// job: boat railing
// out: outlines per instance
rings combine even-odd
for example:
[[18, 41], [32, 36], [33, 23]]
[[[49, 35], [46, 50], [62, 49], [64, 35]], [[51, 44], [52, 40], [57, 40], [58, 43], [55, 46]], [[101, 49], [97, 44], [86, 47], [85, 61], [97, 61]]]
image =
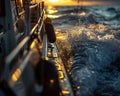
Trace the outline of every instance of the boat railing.
[[[44, 7], [44, 2], [41, 2], [36, 4], [32, 4], [29, 2], [28, 2], [25, 7], [25, 8], [22, 12], [21, 11], [17, 17], [17, 21], [18, 20], [22, 18], [23, 20], [25, 16], [26, 30], [24, 34], [25, 35], [17, 44], [13, 50], [8, 56], [7, 54], [4, 64], [5, 64], [4, 71], [2, 77], [0, 81], [0, 84], [4, 84], [2, 88], [4, 91], [5, 95], [10, 96], [20, 96], [22, 94], [21, 96], [36, 96], [34, 94], [32, 95], [32, 91], [33, 92], [37, 93], [36, 89], [36, 85], [40, 87], [39, 95], [41, 94], [45, 86], [45, 82], [46, 84], [50, 81], [45, 79], [47, 78], [45, 77], [49, 78], [45, 75], [47, 71], [48, 73], [47, 75], [53, 74], [56, 75], [55, 77], [58, 75], [58, 79], [54, 78], [53, 79], [52, 81], [57, 80], [58, 88], [58, 90], [54, 85], [53, 88], [62, 92], [59, 92], [64, 96], [73, 96], [73, 93], [71, 88], [70, 83], [68, 79], [67, 74], [64, 67], [63, 63], [60, 56], [59, 55], [58, 50], [54, 40], [50, 41], [48, 36], [50, 35], [51, 36], [55, 34], [49, 34], [47, 33], [51, 31], [55, 31], [53, 30], [47, 30], [46, 26], [45, 28], [46, 21]], [[37, 57], [32, 57], [37, 54], [38, 55], [39, 53], [39, 57], [38, 58], [39, 60], [35, 65], [33, 60], [33, 63], [31, 59]], [[49, 66], [45, 66], [48, 64], [53, 67], [53, 70], [49, 72], [50, 71], [46, 68]], [[31, 15], [33, 15], [35, 11], [37, 11], [35, 14], [35, 20], [31, 21]], [[10, 90], [11, 90], [12, 93], [16, 95], [9, 94]], [[36, 72], [36, 67], [40, 68], [38, 73], [38, 68]], [[33, 25], [35, 26], [31, 26], [31, 23], [35, 24]], [[52, 25], [50, 29], [54, 29]], [[4, 90], [7, 87], [9, 90]], [[37, 52], [35, 54], [35, 52], [37, 48]], [[51, 65], [48, 63], [49, 61], [51, 64]], [[4, 86], [6, 84], [9, 86]], [[46, 31], [45, 29], [46, 27]], [[35, 51], [34, 49], [35, 47]], [[59, 89], [60, 87], [60, 91]]]
[[[31, 35], [36, 31], [37, 28], [39, 32], [38, 31], [38, 35], [42, 29], [43, 23], [44, 10], [43, 12], [42, 10], [42, 14], [35, 25], [30, 32], [30, 36]], [[39, 28], [39, 25], [41, 22], [41, 26]]]
[[[29, 31], [29, 33], [20, 42], [16, 47], [15, 49], [13, 49], [13, 51], [6, 57], [6, 60], [5, 60], [5, 71], [4, 71], [3, 79], [5, 79], [8, 83], [10, 85], [10, 87], [14, 86], [18, 79], [21, 77], [22, 73], [25, 70], [26, 66], [29, 66], [29, 63], [28, 62], [29, 62], [30, 57], [31, 57], [33, 52], [30, 50], [30, 45], [31, 45], [31, 43], [34, 41], [34, 39], [40, 39], [38, 41], [40, 41], [42, 45], [41, 46], [42, 46], [42, 58], [45, 59], [47, 55], [47, 36], [44, 29], [44, 9], [43, 6], [40, 8], [40, 11], [39, 11], [40, 13], [39, 14], [41, 14], [40, 17], [38, 18], [37, 22], [35, 25], [31, 30], [29, 29], [30, 27], [29, 27], [30, 24], [27, 24], [27, 31]], [[32, 7], [29, 7], [29, 10], [27, 10], [27, 11], [30, 11], [30, 9], [35, 8], [37, 6], [40, 5], [40, 4], [43, 5], [43, 2], [42, 3], [36, 4], [34, 6], [32, 5]], [[30, 18], [30, 15], [26, 14], [27, 13], [25, 9], [25, 12], [20, 13], [22, 16], [24, 13], [28, 16], [28, 18]], [[29, 21], [27, 21], [27, 23], [29, 22], [30, 23], [30, 19], [28, 19]], [[22, 62], [20, 62], [21, 60]], [[30, 31], [29, 30], [30, 30]], [[42, 34], [42, 35], [41, 35]]]
[[47, 58], [48, 48], [48, 42], [46, 33], [43, 37], [43, 42], [42, 47], [43, 45], [42, 50], [42, 59], [46, 59]]
[[24, 9], [23, 11], [19, 13], [19, 16], [21, 16], [25, 14], [25, 13]]

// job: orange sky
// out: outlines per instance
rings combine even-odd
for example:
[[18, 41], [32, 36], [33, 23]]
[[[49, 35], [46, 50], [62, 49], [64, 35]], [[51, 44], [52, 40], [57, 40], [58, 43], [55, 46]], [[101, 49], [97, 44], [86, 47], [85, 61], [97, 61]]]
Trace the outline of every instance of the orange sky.
[[49, 5], [49, 4], [52, 5], [70, 5], [74, 3], [76, 3], [70, 0], [58, 0], [58, 2], [50, 2], [49, 0], [45, 0], [47, 1], [46, 4]]
[[[78, 3], [72, 0], [56, 0], [56, 2], [50, 2], [51, 0], [36, 0], [36, 1], [45, 1], [45, 3], [46, 5], [53, 5], [54, 6], [55, 5], [55, 6], [64, 6], [67, 5], [68, 6], [78, 5]], [[111, 3], [111, 2], [106, 2], [110, 0], [79, 0], [79, 1], [83, 1], [83, 2], [79, 2], [79, 5], [91, 6], [91, 5], [106, 5], [106, 4], [109, 5], [109, 4], [111, 5], [111, 4], [113, 5], [115, 2], [113, 3], [113, 2]], [[55, 1], [55, 0], [54, 0]], [[119, 3], [120, 3], [120, 2]]]

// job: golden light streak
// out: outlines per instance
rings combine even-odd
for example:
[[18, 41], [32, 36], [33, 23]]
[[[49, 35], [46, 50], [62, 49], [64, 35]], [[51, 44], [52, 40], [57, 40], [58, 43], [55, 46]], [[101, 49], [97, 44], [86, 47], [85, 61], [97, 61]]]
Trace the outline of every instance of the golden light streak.
[[48, 14], [52, 14], [58, 12], [58, 10], [57, 10], [52, 6], [48, 6], [47, 10]]
[[48, 0], [48, 2], [46, 2], [46, 5], [57, 6], [72, 5], [73, 3], [73, 1], [71, 0]]
[[23, 3], [22, 0], [17, 0], [16, 2], [18, 6], [23, 7]]
[[56, 10], [49, 10], [48, 13], [51, 14], [56, 13], [58, 11]]
[[55, 19], [61, 17], [63, 15], [48, 15], [46, 16], [52, 19]]
[[58, 71], [59, 77], [61, 79], [65, 78], [64, 77], [64, 75], [62, 71]]
[[85, 12], [82, 12], [78, 15], [83, 16], [87, 15], [86, 14]]
[[18, 80], [21, 74], [21, 71], [22, 70], [18, 69], [13, 73], [12, 77], [11, 77], [14, 82]]
[[61, 66], [59, 65], [61, 64], [56, 64], [57, 70], [62, 70]]
[[65, 95], [70, 94], [70, 92], [66, 90], [62, 90], [62, 93]]
[[49, 2], [54, 2], [52, 3], [59, 2], [59, 0], [58, 0], [49, 0]]

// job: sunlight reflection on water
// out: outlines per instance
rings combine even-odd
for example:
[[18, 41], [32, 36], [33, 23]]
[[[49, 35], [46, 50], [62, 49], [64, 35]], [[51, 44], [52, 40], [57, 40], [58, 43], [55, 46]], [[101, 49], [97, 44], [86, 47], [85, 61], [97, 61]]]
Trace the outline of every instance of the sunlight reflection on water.
[[[59, 31], [62, 35], [63, 32], [65, 34], [67, 38], [62, 41], [59, 41], [59, 45], [61, 49], [61, 54], [63, 58], [66, 63], [69, 70], [70, 75], [72, 79], [74, 89], [76, 96], [119, 96], [120, 88], [118, 87], [120, 80], [120, 65], [119, 67], [120, 59], [120, 38], [117, 38], [116, 39], [116, 35], [120, 37], [119, 32], [120, 34], [120, 28], [115, 30], [112, 29], [111, 26], [106, 25], [101, 23], [94, 23], [96, 19], [100, 19], [101, 22], [101, 17], [104, 20], [102, 16], [100, 15], [101, 13], [98, 15], [98, 13], [94, 13], [95, 11], [100, 12], [98, 11], [103, 9], [101, 8], [91, 9], [93, 14], [91, 16], [93, 17], [92, 19], [87, 16], [87, 12], [82, 15], [78, 14], [71, 9], [66, 11], [64, 6], [63, 11], [61, 7], [60, 6], [57, 10], [60, 8], [62, 15], [66, 13], [68, 15], [57, 18], [59, 19], [54, 19], [55, 24], [59, 24], [58, 25], [57, 27], [63, 29], [64, 30]], [[80, 24], [75, 24], [78, 23], [78, 19], [83, 19], [83, 22]], [[51, 15], [59, 15], [55, 13]], [[91, 19], [92, 22], [88, 21]], [[68, 9], [69, 9], [69, 7], [65, 7]], [[96, 18], [94, 17], [93, 16], [93, 15], [97, 17]], [[67, 25], [72, 25], [70, 26], [65, 26]], [[114, 10], [111, 7], [110, 9]], [[59, 12], [60, 11], [56, 12], [59, 13]], [[106, 8], [105, 11], [107, 10]], [[114, 18], [117, 19], [119, 18]], [[60, 39], [62, 38], [57, 38]]]

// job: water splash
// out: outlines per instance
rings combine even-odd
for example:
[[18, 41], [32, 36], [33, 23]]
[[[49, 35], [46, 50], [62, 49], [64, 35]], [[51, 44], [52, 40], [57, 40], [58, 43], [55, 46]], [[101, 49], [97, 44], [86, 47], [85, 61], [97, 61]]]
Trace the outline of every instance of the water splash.
[[[108, 17], [104, 11], [104, 16], [101, 16], [101, 12], [106, 10], [108, 11], [106, 6], [104, 9], [97, 7], [91, 7], [91, 9], [88, 8], [86, 12], [88, 13], [84, 16], [80, 16], [79, 14], [76, 14], [70, 10], [68, 10], [71, 14], [66, 13], [67, 15], [60, 18], [59, 19], [61, 20], [55, 20], [55, 24], [61, 25], [60, 24], [61, 21], [62, 26], [55, 26], [57, 27], [66, 30], [66, 34], [68, 37], [65, 41], [61, 41], [60, 45], [63, 52], [64, 57], [67, 65], [68, 66], [73, 86], [76, 96], [119, 96], [120, 94], [120, 87], [119, 89], [120, 83], [120, 32], [119, 27], [114, 29], [112, 26], [115, 24], [110, 24], [111, 20], [107, 20], [108, 24], [106, 25], [105, 17], [106, 15]], [[113, 9], [109, 9], [109, 11], [119, 12], [118, 11], [119, 8], [115, 8]], [[79, 19], [81, 20], [81, 24], [77, 24], [78, 20]], [[114, 20], [118, 20], [120, 18], [114, 18]], [[104, 23], [100, 22], [98, 21], [105, 21]], [[120, 25], [118, 22], [116, 24]], [[111, 18], [110, 15], [109, 15], [109, 18]], [[66, 53], [70, 53], [71, 54], [66, 54]], [[91, 12], [87, 12], [88, 10]], [[116, 15], [113, 16], [112, 18]]]
[[[118, 95], [120, 91], [118, 87], [117, 89], [120, 79], [120, 68], [117, 67], [115, 63], [120, 63], [120, 61], [118, 62], [118, 59], [120, 59], [120, 44], [119, 40], [114, 37], [113, 33], [108, 31], [109, 28], [105, 27], [106, 26], [99, 24], [101, 25], [95, 25], [94, 24], [95, 28], [94, 30], [90, 28], [85, 28], [84, 26], [78, 27], [72, 28], [74, 29], [69, 30], [69, 39], [71, 43], [73, 55], [73, 62], [71, 66], [71, 76], [73, 84], [73, 85], [75, 89], [76, 96], [93, 96], [96, 94], [100, 96], [103, 96], [103, 94], [111, 94], [106, 96], [110, 96], [116, 94], [115, 96], [117, 96]], [[111, 92], [109, 93], [109, 88], [113, 89], [112, 90], [112, 94]], [[117, 84], [113, 84], [112, 82], [116, 82]], [[80, 88], [79, 89], [76, 87], [80, 86]], [[102, 30], [97, 30], [100, 28]], [[111, 72], [110, 70], [115, 70]], [[114, 73], [114, 72], [117, 74], [116, 76]], [[99, 27], [102, 26], [102, 29]], [[98, 28], [95, 26], [99, 26]]]

